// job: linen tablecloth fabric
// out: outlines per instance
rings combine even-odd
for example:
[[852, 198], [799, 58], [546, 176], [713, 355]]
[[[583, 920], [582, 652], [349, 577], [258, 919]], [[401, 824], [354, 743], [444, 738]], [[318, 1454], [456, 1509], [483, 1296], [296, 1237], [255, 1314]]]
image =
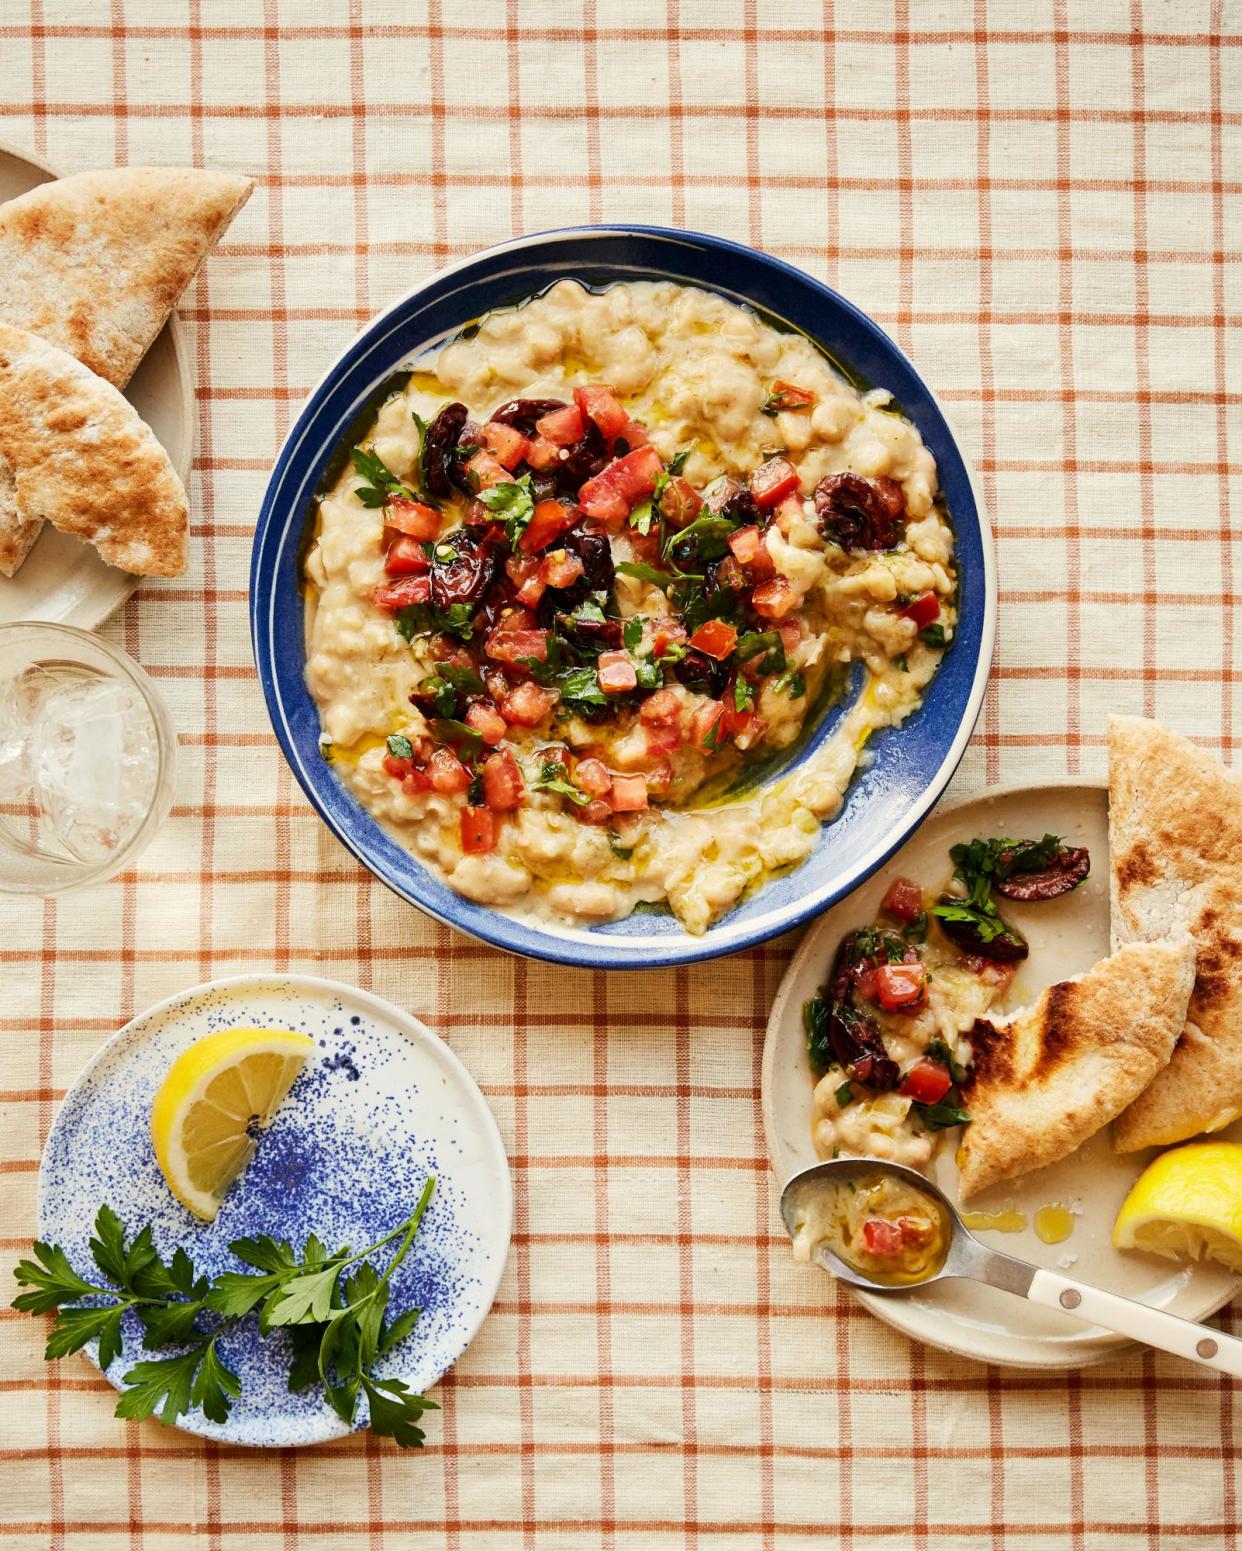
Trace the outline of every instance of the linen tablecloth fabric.
[[306, 971], [358, 984], [409, 1008], [447, 1039], [484, 1087], [506, 1136], [517, 1196], [514, 1247], [493, 1313], [438, 1395], [425, 1452], [406, 1455], [365, 1435], [303, 1452], [251, 1453], [112, 1418], [114, 1394], [80, 1358], [44, 1365], [41, 1321], [0, 1318], [0, 1542], [16, 1547], [125, 1548], [521, 1548], [1006, 1547], [1219, 1547], [1240, 1535], [1236, 1390], [1226, 1380], [1144, 1353], [1067, 1374], [988, 1369], [908, 1343], [788, 1255], [765, 1158], [756, 1094], [765, 1015], [794, 939], [696, 968], [640, 975], [577, 973], [519, 961], [470, 942], [404, 906], [354, 863], [311, 812], [276, 749], [251, 661], [245, 601], [250, 540], [268, 468], [300, 401], [367, 316], [446, 263], [515, 233], [584, 222], [647, 221], [722, 233], [824, 277], [904, 345], [953, 417], [996, 524], [1001, 613], [998, 661], [957, 788], [1102, 772], [1105, 713], [1142, 711], [1235, 758], [1242, 730], [1237, 667], [1242, 372], [1237, 354], [1242, 226], [1242, 6], [1202, 0], [442, 0], [5, 0], [0, 6], [0, 137], [68, 172], [125, 163], [192, 163], [256, 174], [255, 195], [183, 301], [198, 395], [191, 559], [185, 578], [144, 584], [104, 632], [142, 662], [167, 698], [181, 739], [173, 815], [136, 870], [73, 898], [0, 906], [3, 1274], [29, 1241], [40, 1151], [59, 1097], [103, 1039], [138, 1010], [195, 982], [245, 971]]

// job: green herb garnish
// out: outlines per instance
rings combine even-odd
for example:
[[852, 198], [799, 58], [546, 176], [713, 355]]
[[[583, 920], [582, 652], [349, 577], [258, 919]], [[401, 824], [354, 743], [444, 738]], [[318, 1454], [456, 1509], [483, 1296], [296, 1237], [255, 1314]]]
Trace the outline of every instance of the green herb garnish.
[[413, 746], [410, 739], [403, 734], [391, 734], [386, 740], [389, 753], [396, 758], [413, 759]]
[[822, 1076], [834, 1062], [829, 1036], [830, 1007], [822, 991], [803, 1005], [803, 1022], [810, 1066], [817, 1079]]
[[351, 453], [353, 464], [366, 483], [356, 488], [355, 493], [364, 506], [371, 508], [383, 507], [394, 495], [412, 500], [416, 498], [415, 493], [397, 478], [373, 450], [357, 446]]
[[787, 666], [783, 642], [779, 633], [774, 631], [756, 632], [743, 632], [736, 645], [735, 654], [739, 661], [747, 661], [763, 652], [763, 659], [758, 666], [761, 674], [783, 673]]
[[739, 673], [735, 679], [733, 696], [735, 709], [739, 714], [750, 710], [754, 707], [755, 699], [751, 685], [744, 675]]
[[944, 627], [938, 623], [932, 623], [919, 631], [919, 639], [927, 645], [934, 648], [943, 649], [946, 644]]
[[[242, 1392], [241, 1380], [226, 1364], [217, 1345], [224, 1332], [245, 1318], [257, 1316], [261, 1336], [286, 1328], [295, 1348], [288, 1383], [298, 1389], [317, 1381], [337, 1415], [352, 1425], [361, 1396], [369, 1402], [371, 1430], [403, 1447], [419, 1447], [425, 1437], [417, 1421], [436, 1404], [410, 1391], [402, 1381], [375, 1379], [373, 1365], [412, 1332], [420, 1311], [413, 1308], [388, 1321], [391, 1275], [406, 1258], [435, 1188], [428, 1178], [411, 1216], [361, 1252], [344, 1245], [333, 1254], [312, 1234], [299, 1257], [290, 1244], [264, 1235], [232, 1241], [229, 1249], [254, 1272], [223, 1272], [210, 1279], [197, 1274], [186, 1251], [179, 1247], [166, 1263], [156, 1250], [149, 1224], [128, 1241], [123, 1223], [108, 1205], [100, 1208], [89, 1250], [103, 1281], [89, 1280], [76, 1273], [60, 1246], [36, 1241], [33, 1259], [21, 1259], [13, 1274], [24, 1291], [13, 1300], [14, 1309], [35, 1314], [56, 1313], [44, 1353], [47, 1360], [63, 1357], [97, 1339], [99, 1363], [105, 1370], [124, 1353], [124, 1315], [131, 1314], [143, 1325], [143, 1348], [185, 1347], [183, 1351], [139, 1362], [125, 1372], [115, 1415], [131, 1420], [157, 1413], [166, 1426], [193, 1407], [222, 1424]], [[382, 1272], [368, 1258], [396, 1240], [399, 1244]], [[210, 1330], [199, 1326], [203, 1313], [211, 1318]]]
[[559, 795], [579, 806], [585, 806], [590, 800], [589, 796], [566, 779], [564, 766], [557, 761], [547, 761], [541, 765], [539, 776], [533, 783], [534, 789]]
[[834, 1096], [840, 1109], [844, 1109], [854, 1100], [853, 1084], [848, 1080], [835, 1090]]
[[469, 757], [476, 755], [482, 750], [482, 736], [476, 729], [452, 717], [437, 717], [431, 723], [432, 731], [439, 742], [452, 745], [461, 749]]
[[916, 1101], [912, 1103], [912, 1113], [926, 1131], [935, 1131], [969, 1123], [972, 1117], [970, 1112], [943, 1101], [933, 1104], [925, 1104]]
[[501, 482], [478, 492], [478, 499], [492, 514], [504, 522], [508, 541], [511, 547], [516, 549], [518, 541], [533, 517], [534, 507], [530, 474], [524, 474], [515, 482]]

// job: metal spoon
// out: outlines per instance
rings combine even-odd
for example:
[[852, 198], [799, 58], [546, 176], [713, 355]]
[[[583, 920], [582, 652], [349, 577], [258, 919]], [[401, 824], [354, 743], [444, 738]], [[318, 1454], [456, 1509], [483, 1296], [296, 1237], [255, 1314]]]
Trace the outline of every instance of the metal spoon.
[[850, 1286], [884, 1294], [899, 1294], [952, 1278], [981, 1281], [1045, 1307], [1055, 1309], [1172, 1354], [1242, 1378], [1242, 1339], [1230, 1336], [1106, 1290], [1082, 1283], [985, 1246], [968, 1231], [952, 1203], [934, 1183], [910, 1167], [876, 1159], [853, 1158], [821, 1162], [794, 1175], [783, 1189], [780, 1206], [783, 1220], [792, 1239], [814, 1195], [851, 1179], [887, 1173], [941, 1204], [951, 1227], [950, 1245], [941, 1266], [921, 1281], [893, 1286], [873, 1279], [838, 1256], [826, 1241], [814, 1245], [813, 1257], [820, 1266]]

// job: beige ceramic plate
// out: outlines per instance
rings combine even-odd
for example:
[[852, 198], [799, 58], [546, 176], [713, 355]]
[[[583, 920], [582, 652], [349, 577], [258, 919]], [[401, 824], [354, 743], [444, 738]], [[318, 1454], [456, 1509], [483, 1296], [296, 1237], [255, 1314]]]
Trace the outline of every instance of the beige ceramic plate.
[[[1068, 784], [998, 791], [937, 812], [875, 877], [824, 915], [806, 935], [779, 989], [768, 1026], [762, 1073], [763, 1114], [770, 1162], [779, 1183], [817, 1160], [811, 1137], [813, 1083], [802, 1030], [801, 1009], [822, 984], [839, 940], [851, 928], [871, 922], [891, 878], [901, 872], [933, 888], [949, 874], [949, 846], [979, 836], [1037, 837], [1051, 831], [1091, 850], [1092, 875], [1078, 891], [1055, 902], [1005, 908], [1031, 942], [1031, 954], [1008, 994], [1005, 1006], [1028, 1004], [1047, 983], [1083, 972], [1109, 951], [1107, 796], [1103, 787]], [[1068, 1159], [1009, 1184], [997, 1185], [971, 1201], [970, 1210], [997, 1212], [1011, 1206], [1031, 1220], [1039, 1206], [1065, 1204], [1075, 1215], [1070, 1239], [1049, 1247], [1029, 1228], [1019, 1233], [984, 1231], [978, 1236], [993, 1247], [1197, 1321], [1222, 1306], [1241, 1283], [1217, 1265], [1181, 1266], [1145, 1254], [1117, 1252], [1111, 1245], [1111, 1227], [1123, 1198], [1153, 1152], [1123, 1156], [1113, 1154], [1108, 1127]], [[1062, 1368], [1100, 1361], [1130, 1344], [1118, 1337], [986, 1286], [952, 1281], [917, 1293], [858, 1295], [871, 1311], [912, 1338], [977, 1360], [1028, 1367]], [[958, 1179], [951, 1132], [933, 1165], [934, 1178], [955, 1201]], [[1224, 1135], [1242, 1140], [1242, 1122]]]
[[[127, 599], [139, 578], [106, 564], [94, 548], [45, 526], [30, 555], [13, 579], [0, 576], [0, 623], [33, 620], [68, 623], [90, 631], [100, 625]], [[155, 341], [126, 390], [126, 396], [162, 443], [183, 482], [188, 480], [194, 445], [194, 396], [186, 348], [174, 314]], [[25, 153], [0, 145], [0, 203], [58, 176], [52, 168]]]

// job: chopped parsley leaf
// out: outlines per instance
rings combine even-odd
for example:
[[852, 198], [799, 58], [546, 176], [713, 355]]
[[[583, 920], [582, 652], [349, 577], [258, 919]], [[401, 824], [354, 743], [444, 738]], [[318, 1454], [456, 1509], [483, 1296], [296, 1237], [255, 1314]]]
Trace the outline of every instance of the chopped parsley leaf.
[[511, 547], [516, 548], [518, 541], [530, 522], [534, 511], [534, 502], [531, 490], [531, 478], [529, 474], [523, 474], [518, 481], [504, 481], [479, 492], [478, 499], [493, 514], [504, 522], [508, 541]]
[[413, 747], [409, 738], [403, 734], [392, 734], [387, 737], [387, 747], [390, 754], [396, 758], [413, 759]]
[[586, 805], [591, 799], [583, 792], [565, 778], [565, 767], [557, 761], [549, 760], [541, 765], [538, 778], [533, 783], [534, 789], [559, 795], [580, 806]]
[[943, 649], [946, 644], [945, 629], [939, 622], [928, 625], [919, 631], [919, 639], [927, 645], [934, 648]]

